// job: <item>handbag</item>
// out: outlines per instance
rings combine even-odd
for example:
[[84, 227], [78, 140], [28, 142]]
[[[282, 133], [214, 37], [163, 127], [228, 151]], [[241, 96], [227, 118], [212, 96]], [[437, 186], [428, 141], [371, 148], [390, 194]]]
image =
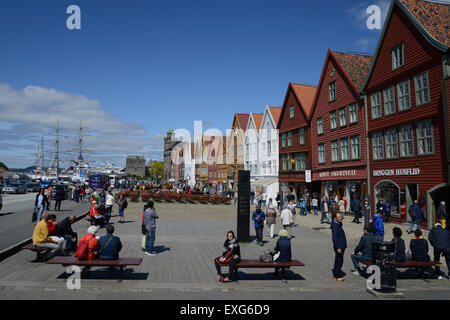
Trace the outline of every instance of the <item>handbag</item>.
[[37, 219], [37, 210], [35, 207], [32, 215], [32, 222], [35, 222]]

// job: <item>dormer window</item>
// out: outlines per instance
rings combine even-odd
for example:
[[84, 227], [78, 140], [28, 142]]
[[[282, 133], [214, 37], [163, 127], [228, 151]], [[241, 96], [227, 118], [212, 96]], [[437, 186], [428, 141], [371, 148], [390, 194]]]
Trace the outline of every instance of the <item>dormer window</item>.
[[394, 48], [392, 51], [392, 70], [395, 70], [399, 68], [404, 65], [404, 56], [403, 43]]

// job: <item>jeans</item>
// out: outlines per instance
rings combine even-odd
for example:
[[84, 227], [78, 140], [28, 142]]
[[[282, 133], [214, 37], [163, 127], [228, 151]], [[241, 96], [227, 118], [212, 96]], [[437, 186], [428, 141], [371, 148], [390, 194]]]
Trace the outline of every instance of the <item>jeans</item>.
[[305, 208], [300, 208], [300, 215], [305, 216], [306, 216], [306, 212]]
[[38, 206], [37, 209], [37, 220], [38, 222], [42, 220], [42, 214], [44, 211], [45, 207], [42, 205], [40, 206]]
[[344, 275], [342, 271], [342, 268], [344, 259], [344, 255], [345, 249], [341, 249], [341, 253], [338, 253], [337, 249], [334, 249], [335, 253], [335, 258], [333, 272], [333, 276], [336, 278], [342, 278]]
[[408, 231], [412, 231], [414, 224], [418, 225], [417, 226], [416, 230], [420, 230], [420, 219], [415, 218], [413, 219], [412, 219], [411, 223], [408, 229]]
[[257, 239], [257, 243], [262, 243], [263, 237], [263, 231], [264, 227], [263, 225], [260, 227], [255, 227], [256, 237]]
[[351, 259], [353, 263], [356, 270], [360, 270], [359, 263], [360, 260], [371, 261], [371, 257], [370, 256], [366, 256], [359, 254], [352, 254], [351, 257]]
[[77, 247], [76, 244], [76, 242], [72, 242], [72, 236], [70, 234], [66, 234], [63, 236], [66, 242], [66, 244], [65, 249], [71, 251], [75, 251]]
[[317, 213], [318, 211], [318, 207], [317, 206], [313, 206], [314, 215], [315, 215], [319, 214]]
[[151, 230], [147, 230], [146, 241], [146, 249], [145, 247], [146, 252], [150, 253], [154, 251], [154, 247], [155, 237], [156, 227], [153, 227], [149, 229]]
[[[237, 280], [236, 277], [237, 276], [236, 271], [237, 271], [236, 264], [242, 260], [239, 258], [233, 258], [229, 263], [229, 273], [228, 278], [230, 279]], [[221, 268], [219, 264], [220, 263], [219, 260], [221, 257], [217, 257], [214, 261], [216, 269], [218, 275], [221, 275]]]
[[330, 221], [328, 212], [322, 212], [321, 219], [320, 223], [323, 224], [324, 219], [326, 219], [327, 223], [330, 224]]
[[123, 209], [119, 208], [118, 211], [120, 217], [124, 217], [124, 209], [122, 208]]

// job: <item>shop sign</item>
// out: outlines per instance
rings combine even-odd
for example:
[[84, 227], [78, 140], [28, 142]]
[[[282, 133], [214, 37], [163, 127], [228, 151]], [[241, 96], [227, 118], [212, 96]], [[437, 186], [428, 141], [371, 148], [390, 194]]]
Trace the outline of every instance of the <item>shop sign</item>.
[[320, 172], [319, 175], [320, 178], [327, 177], [339, 177], [352, 176], [356, 176], [356, 174], [357, 170], [339, 170], [337, 171], [332, 171]]
[[409, 168], [405, 169], [397, 169], [377, 170], [373, 170], [373, 176], [408, 176], [419, 175], [420, 173], [420, 169], [418, 168]]
[[311, 170], [305, 170], [305, 180], [308, 184], [309, 183], [312, 181], [311, 176]]

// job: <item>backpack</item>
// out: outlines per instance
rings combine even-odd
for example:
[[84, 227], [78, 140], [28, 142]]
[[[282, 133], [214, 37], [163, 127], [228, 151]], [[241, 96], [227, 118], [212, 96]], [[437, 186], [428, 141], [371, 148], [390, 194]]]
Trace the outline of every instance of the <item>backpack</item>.
[[122, 208], [125, 209], [127, 208], [128, 203], [126, 199], [124, 199], [124, 203], [122, 204]]
[[261, 262], [272, 262], [274, 261], [273, 258], [274, 253], [268, 249], [261, 254], [259, 258]]
[[83, 238], [78, 245], [75, 256], [80, 260], [88, 260], [89, 258], [89, 241], [84, 238]]

